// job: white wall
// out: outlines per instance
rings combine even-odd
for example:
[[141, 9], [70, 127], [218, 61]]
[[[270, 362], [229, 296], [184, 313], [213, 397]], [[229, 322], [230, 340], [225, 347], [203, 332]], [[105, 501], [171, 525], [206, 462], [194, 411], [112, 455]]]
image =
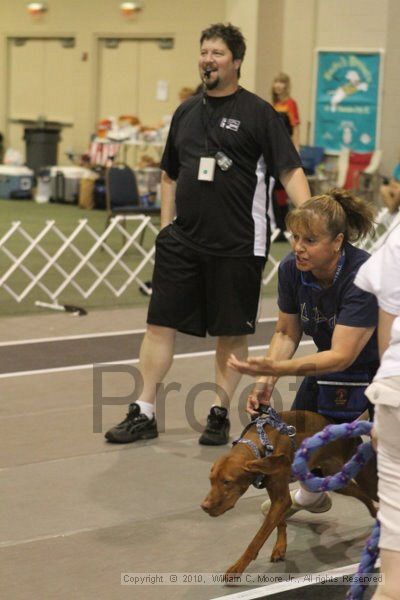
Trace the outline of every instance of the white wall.
[[291, 77], [293, 97], [298, 101], [301, 122], [300, 129], [302, 143], [307, 143], [309, 130], [312, 118], [313, 87], [312, 89], [314, 61], [314, 50], [316, 42], [318, 15], [318, 0], [286, 0], [284, 11], [284, 33], [282, 53], [282, 70]]
[[399, 0], [389, 0], [388, 4], [387, 21], [387, 31], [384, 80], [381, 116], [381, 146], [384, 150], [383, 172], [389, 175], [395, 166], [400, 160], [400, 126], [397, 116], [400, 111], [400, 4]]
[[241, 85], [249, 90], [254, 92], [256, 87], [257, 45], [258, 43], [257, 27], [258, 21], [258, 14], [259, 0], [246, 0], [246, 3], [241, 0], [226, 0], [225, 16], [224, 20], [240, 27], [246, 40], [246, 54], [241, 73]]
[[[135, 17], [131, 19], [124, 18], [119, 11], [120, 0], [51, 0], [47, 2], [49, 9], [42, 19], [35, 20], [27, 14], [25, 0], [0, 0], [0, 131], [6, 131], [6, 102], [7, 68], [6, 59], [7, 37], [24, 36], [47, 36], [68, 35], [76, 38], [77, 59], [75, 85], [74, 89], [66, 89], [65, 94], [72, 94], [77, 98], [75, 115], [73, 115], [75, 140], [73, 144], [80, 148], [88, 142], [95, 125], [96, 81], [97, 68], [96, 57], [98, 36], [118, 37], [153, 36], [172, 36], [176, 42], [173, 51], [176, 68], [170, 79], [171, 101], [166, 105], [160, 106], [160, 115], [154, 115], [155, 122], [178, 103], [177, 92], [182, 86], [195, 85], [199, 82], [197, 67], [200, 31], [212, 23], [225, 20], [225, 0], [146, 0], [144, 9]], [[83, 61], [81, 57], [84, 52], [88, 52], [88, 61]], [[62, 84], [62, 72], [59, 80]]]
[[283, 43], [285, 33], [284, 14], [285, 3], [280, 0], [262, 0], [259, 5], [257, 32], [258, 40], [256, 74], [256, 93], [268, 101], [271, 101], [271, 85], [274, 78], [282, 69]]
[[219, 21], [229, 21], [241, 27], [247, 40], [248, 49], [242, 71], [241, 84], [269, 100], [271, 80], [277, 71], [282, 70], [292, 76], [293, 94], [299, 104], [302, 122], [301, 137], [303, 144], [307, 138], [307, 125], [312, 119], [314, 47], [367, 48], [385, 48], [385, 62], [381, 131], [381, 146], [384, 151], [384, 170], [390, 170], [400, 152], [398, 109], [400, 105], [400, 0], [201, 0], [146, 0], [144, 10], [134, 19], [126, 20], [119, 13], [119, 0], [50, 0], [46, 17], [37, 23], [27, 15], [24, 0], [0, 0], [0, 131], [5, 129], [6, 59], [5, 47], [7, 35], [73, 35], [77, 38], [78, 57], [84, 52], [89, 52], [89, 61], [77, 61], [76, 89], [72, 91], [79, 99], [79, 109], [74, 116], [77, 136], [86, 140], [94, 128], [94, 111], [96, 71], [95, 51], [97, 35], [170, 35], [175, 38], [176, 70], [170, 82], [171, 90], [177, 90], [181, 86], [195, 84], [198, 80], [197, 70], [198, 42], [200, 31], [211, 23]]

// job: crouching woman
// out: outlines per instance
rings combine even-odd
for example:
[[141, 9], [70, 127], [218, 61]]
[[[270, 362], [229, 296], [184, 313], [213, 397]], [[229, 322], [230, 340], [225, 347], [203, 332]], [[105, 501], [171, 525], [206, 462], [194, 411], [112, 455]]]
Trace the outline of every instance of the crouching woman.
[[[344, 190], [335, 189], [327, 194], [313, 197], [288, 214], [286, 221], [287, 229], [291, 232], [293, 252], [282, 261], [279, 268], [278, 298], [279, 316], [267, 355], [263, 357], [248, 357], [246, 361], [239, 361], [232, 355], [228, 365], [239, 372], [259, 377], [247, 404], [247, 411], [254, 416], [260, 404], [269, 404], [276, 381], [283, 376], [304, 376], [292, 406], [292, 410], [307, 410], [317, 412], [339, 423], [354, 420], [368, 408], [372, 412], [365, 390], [377, 371], [379, 359], [376, 335], [377, 315], [377, 302], [373, 295], [354, 286], [354, 279], [359, 267], [370, 257], [367, 252], [351, 244], [367, 235], [373, 230], [373, 212], [370, 205]], [[291, 512], [305, 508], [311, 512], [324, 512], [331, 507], [330, 497], [323, 493], [313, 494], [301, 488], [292, 498], [293, 506]], [[301, 357], [293, 358], [304, 333], [312, 338], [318, 351]]]

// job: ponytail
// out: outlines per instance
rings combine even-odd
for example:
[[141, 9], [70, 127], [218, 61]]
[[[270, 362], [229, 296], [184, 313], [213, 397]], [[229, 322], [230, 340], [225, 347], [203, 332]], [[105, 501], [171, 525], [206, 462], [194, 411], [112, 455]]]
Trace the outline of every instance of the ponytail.
[[345, 241], [355, 242], [374, 232], [374, 211], [371, 205], [347, 190], [336, 188], [325, 194], [313, 197], [288, 214], [286, 220], [286, 225], [290, 229], [297, 225], [313, 230], [316, 217], [323, 217], [325, 221], [327, 231], [334, 240], [338, 234], [343, 233]]

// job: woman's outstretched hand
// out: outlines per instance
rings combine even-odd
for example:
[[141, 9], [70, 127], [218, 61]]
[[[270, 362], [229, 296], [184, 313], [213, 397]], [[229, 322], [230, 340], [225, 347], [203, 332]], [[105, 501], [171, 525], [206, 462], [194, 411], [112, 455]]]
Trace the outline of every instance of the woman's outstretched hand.
[[276, 370], [276, 361], [266, 357], [249, 357], [243, 361], [238, 360], [232, 353], [227, 361], [228, 367], [241, 373], [253, 376], [267, 375], [277, 376], [278, 374]]

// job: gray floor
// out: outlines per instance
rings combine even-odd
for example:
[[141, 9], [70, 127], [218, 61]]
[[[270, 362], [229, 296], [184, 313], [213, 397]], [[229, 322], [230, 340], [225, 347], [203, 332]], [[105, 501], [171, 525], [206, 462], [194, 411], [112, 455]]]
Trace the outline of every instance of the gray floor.
[[[262, 521], [258, 506], [266, 494], [251, 488], [233, 510], [214, 520], [200, 510], [199, 505], [208, 490], [208, 474], [211, 463], [226, 449], [201, 447], [197, 442], [198, 435], [188, 423], [185, 413], [185, 399], [193, 384], [213, 380], [213, 355], [178, 357], [167, 380], [181, 385], [180, 391], [170, 391], [165, 411], [165, 432], [157, 440], [124, 446], [108, 445], [100, 433], [93, 433], [93, 382], [91, 368], [6, 375], [0, 376], [1, 396], [0, 410], [2, 457], [1, 563], [3, 572], [0, 585], [1, 597], [14, 600], [52, 598], [63, 600], [82, 599], [156, 598], [205, 600], [235, 593], [239, 589], [221, 586], [120, 586], [121, 572], [222, 572], [237, 559]], [[316, 572], [358, 562], [363, 543], [373, 524], [365, 508], [355, 500], [334, 495], [334, 508], [325, 515], [299, 515], [291, 519], [288, 529], [289, 542], [286, 562], [274, 565], [268, 562], [273, 542], [271, 538], [249, 570], [253, 572], [297, 573]], [[92, 313], [80, 318], [58, 313], [1, 320], [0, 342], [100, 333], [144, 328], [143, 309]], [[115, 371], [104, 376], [104, 395], [127, 396], [133, 387], [130, 373]], [[103, 430], [120, 420], [125, 411], [124, 407], [111, 405], [102, 408]], [[194, 405], [195, 420], [204, 421], [212, 398], [205, 391]], [[287, 408], [294, 393], [288, 380], [280, 383], [280, 392]], [[240, 433], [241, 427], [237, 398], [232, 409], [233, 435]], [[263, 316], [273, 316], [274, 306], [264, 306]], [[299, 598], [307, 598], [306, 590], [300, 589]], [[251, 382], [244, 377], [240, 390]], [[197, 352], [194, 338], [192, 352]]]

